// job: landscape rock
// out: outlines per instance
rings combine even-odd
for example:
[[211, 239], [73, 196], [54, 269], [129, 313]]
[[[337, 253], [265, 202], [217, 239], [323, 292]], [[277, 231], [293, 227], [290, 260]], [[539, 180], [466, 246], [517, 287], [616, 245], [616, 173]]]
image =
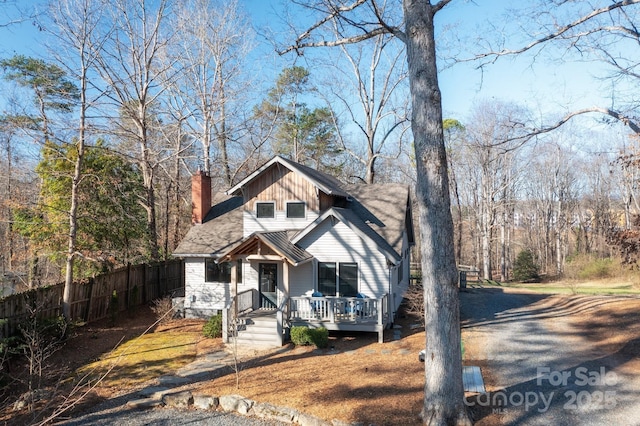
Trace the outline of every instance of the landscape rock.
[[219, 403], [224, 411], [235, 411], [241, 414], [246, 415], [248, 414], [254, 403], [254, 401], [245, 398], [239, 395], [224, 395], [219, 398]]
[[216, 397], [207, 395], [200, 395], [198, 394], [193, 396], [193, 404], [195, 408], [205, 410], [213, 410], [217, 409], [220, 400]]
[[168, 406], [172, 407], [181, 408], [187, 408], [192, 405], [193, 405], [194, 401], [193, 395], [188, 391], [181, 392], [165, 394], [162, 398], [163, 403]]
[[170, 392], [171, 388], [160, 386], [148, 386], [138, 391], [137, 394], [147, 398], [162, 398], [163, 395]]
[[281, 407], [277, 406], [267, 403], [256, 403], [253, 407], [253, 414], [258, 417], [265, 419], [269, 419], [286, 423], [292, 423], [296, 422], [299, 414], [297, 410], [287, 407]]
[[318, 417], [306, 413], [298, 413], [297, 422], [300, 426], [332, 426], [332, 424]]
[[127, 401], [126, 406], [132, 408], [142, 409], [146, 409], [156, 407], [162, 405], [162, 401], [158, 399], [143, 398]]
[[337, 419], [333, 419], [331, 423], [334, 426], [363, 426], [365, 425], [361, 422], [345, 422]]
[[27, 407], [31, 404], [37, 402], [41, 400], [48, 400], [53, 396], [53, 392], [48, 390], [42, 389], [34, 389], [36, 390], [29, 391], [21, 395], [18, 399], [13, 405], [13, 411], [19, 411]]

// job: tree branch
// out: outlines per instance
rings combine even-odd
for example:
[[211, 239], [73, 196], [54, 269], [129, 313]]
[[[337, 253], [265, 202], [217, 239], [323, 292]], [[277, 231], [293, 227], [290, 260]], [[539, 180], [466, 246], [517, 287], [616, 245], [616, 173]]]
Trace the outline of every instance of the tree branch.
[[[295, 39], [295, 43], [282, 50], [277, 50], [278, 54], [283, 55], [288, 53], [294, 51], [301, 56], [303, 49], [313, 47], [332, 47], [356, 43], [384, 34], [391, 34], [397, 37], [404, 42], [406, 38], [404, 32], [397, 27], [387, 23], [383, 16], [383, 11], [378, 5], [375, 0], [356, 0], [349, 5], [340, 6], [331, 1], [327, 1], [327, 8], [326, 15], [317, 21]], [[311, 41], [311, 37], [314, 32], [317, 31], [327, 23], [344, 19], [351, 26], [363, 30], [364, 33], [330, 40]], [[375, 22], [370, 22], [359, 26], [355, 21], [349, 18], [347, 15], [367, 3], [370, 3]], [[300, 3], [297, 3], [309, 9], [318, 9], [311, 6]], [[452, 0], [443, 0], [438, 4], [442, 3], [446, 4]], [[367, 31], [364, 27], [373, 27]]]
[[[472, 58], [464, 61], [469, 61], [492, 57], [496, 59], [501, 56], [516, 55], [530, 50], [535, 47], [548, 41], [560, 38], [572, 29], [585, 23], [596, 17], [624, 7], [636, 4], [640, 4], [640, 0], [621, 0], [613, 3], [607, 6], [595, 10], [566, 25], [559, 28], [555, 31], [531, 42], [522, 48], [516, 49], [504, 49], [500, 51], [493, 51], [479, 54]], [[446, 1], [444, 0], [434, 7]]]
[[589, 113], [600, 113], [614, 118], [630, 128], [635, 134], [640, 135], [640, 124], [636, 122], [633, 118], [629, 117], [622, 113], [608, 108], [596, 107], [590, 107], [571, 112], [553, 124], [539, 128], [530, 130], [527, 134], [505, 139], [494, 145], [495, 146], [518, 140], [527, 141], [536, 136], [548, 133], [557, 129], [574, 117]]

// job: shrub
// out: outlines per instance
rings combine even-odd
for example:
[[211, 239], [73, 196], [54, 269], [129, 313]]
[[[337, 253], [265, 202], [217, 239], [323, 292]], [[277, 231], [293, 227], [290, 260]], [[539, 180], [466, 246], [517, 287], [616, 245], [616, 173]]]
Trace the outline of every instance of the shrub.
[[590, 263], [584, 266], [584, 267], [578, 274], [579, 279], [595, 279], [606, 278], [614, 275], [612, 271], [614, 265], [612, 259], [608, 258], [604, 259], [595, 259]]
[[203, 325], [203, 336], [210, 338], [217, 338], [222, 336], [222, 315], [223, 314], [219, 313], [209, 318], [209, 320]]
[[422, 327], [426, 326], [425, 325], [425, 315], [424, 294], [423, 287], [420, 283], [420, 285], [410, 285], [407, 290], [404, 302], [407, 313], [414, 315], [419, 322]]
[[319, 327], [321, 328], [309, 329], [309, 331], [311, 336], [311, 340], [314, 345], [318, 348], [326, 348], [328, 345], [328, 330], [323, 327]]
[[328, 331], [325, 327], [315, 328], [309, 328], [305, 326], [295, 326], [291, 328], [290, 334], [291, 340], [296, 346], [313, 345], [319, 348], [324, 348], [328, 346]]
[[622, 278], [629, 275], [629, 270], [627, 270], [622, 262], [619, 258], [597, 258], [592, 255], [578, 255], [570, 257], [567, 262], [564, 269], [564, 276], [569, 279], [586, 280], [608, 278], [615, 277]]
[[534, 259], [533, 253], [529, 250], [523, 250], [518, 255], [514, 263], [513, 270], [513, 275], [515, 280], [524, 282], [529, 281], [539, 281], [539, 268]]
[[152, 302], [151, 308], [160, 324], [165, 324], [171, 321], [173, 317], [173, 305], [172, 298], [169, 296], [162, 297], [164, 298], [157, 299]]

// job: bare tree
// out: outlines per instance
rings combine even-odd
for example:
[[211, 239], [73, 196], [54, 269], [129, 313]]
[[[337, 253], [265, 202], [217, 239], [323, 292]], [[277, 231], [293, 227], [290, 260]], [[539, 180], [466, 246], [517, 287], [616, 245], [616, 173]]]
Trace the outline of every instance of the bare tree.
[[[406, 45], [412, 111], [411, 119], [417, 170], [417, 196], [419, 208], [423, 281], [424, 285], [426, 338], [425, 387], [422, 415], [423, 422], [430, 425], [471, 424], [465, 407], [461, 371], [459, 304], [457, 283], [458, 275], [455, 261], [446, 154], [444, 143], [441, 96], [438, 84], [433, 20], [436, 13], [451, 2], [444, 0], [435, 3], [415, 0], [403, 0], [401, 20], [391, 14], [398, 8], [373, 0], [355, 0], [349, 3], [326, 0], [311, 2], [310, 7], [319, 14], [318, 20], [304, 31], [300, 32], [294, 44], [282, 52], [300, 52], [308, 47], [333, 46], [359, 42], [386, 33], [394, 35]], [[342, 29], [340, 36], [330, 39], [322, 38], [321, 28], [334, 22]]]
[[[398, 157], [402, 151], [405, 134], [409, 129], [409, 99], [406, 95], [406, 70], [403, 66], [404, 51], [396, 38], [389, 34], [382, 34], [356, 45], [339, 45], [342, 56], [333, 63], [337, 74], [344, 74], [346, 83], [340, 84], [332, 73], [331, 82], [327, 85], [336, 99], [343, 105], [348, 121], [354, 123], [357, 130], [355, 137], [350, 138], [342, 134], [338, 134], [342, 148], [364, 167], [364, 182], [373, 184], [376, 180], [376, 163], [379, 159]], [[336, 27], [334, 21], [334, 31], [337, 38], [341, 30]], [[357, 140], [364, 140], [364, 147], [359, 146]], [[397, 144], [395, 151], [388, 145]]]
[[[232, 178], [230, 144], [236, 140], [243, 124], [242, 117], [242, 107], [249, 84], [246, 59], [252, 47], [252, 32], [248, 19], [242, 11], [237, 1], [225, 2], [218, 0], [190, 0], [182, 4], [176, 15], [176, 25], [179, 30], [175, 64], [182, 70], [174, 88], [175, 93], [186, 112], [185, 123], [192, 137], [200, 142], [202, 149], [202, 165], [205, 172], [211, 175], [213, 171], [221, 171], [221, 182], [228, 186], [232, 186]], [[212, 149], [217, 146], [216, 164], [221, 165], [220, 169], [212, 169]]]
[[[494, 239], [499, 222], [499, 215], [506, 207], [511, 193], [510, 188], [513, 182], [512, 174], [515, 154], [520, 146], [527, 141], [526, 112], [514, 105], [500, 102], [483, 102], [475, 107], [466, 130], [466, 149], [468, 161], [465, 166], [476, 170], [467, 183], [475, 187], [470, 189], [475, 192], [476, 217], [475, 221], [484, 279], [492, 279], [493, 262], [492, 257]], [[502, 234], [506, 240], [506, 229], [502, 228]], [[505, 252], [502, 256], [507, 257]]]
[[530, 54], [533, 62], [538, 60], [543, 53], [548, 56], [556, 55], [553, 61], [597, 61], [607, 66], [610, 72], [599, 76], [601, 81], [609, 83], [608, 91], [612, 92], [610, 106], [592, 106], [573, 110], [554, 123], [532, 129], [532, 134], [546, 133], [556, 129], [568, 122], [572, 118], [592, 113], [616, 120], [629, 128], [635, 135], [640, 135], [640, 124], [637, 118], [638, 111], [635, 88], [640, 77], [637, 60], [634, 54], [640, 41], [640, 32], [638, 28], [638, 20], [640, 16], [640, 0], [598, 0], [591, 2], [584, 2], [577, 0], [565, 0], [551, 3], [542, 1], [526, 6], [517, 12], [522, 16], [526, 16], [517, 29], [519, 35], [525, 34], [529, 36], [519, 48], [504, 45], [512, 40], [521, 40], [523, 37], [502, 37], [498, 44], [488, 43], [492, 48], [478, 47], [480, 52], [461, 61], [476, 61], [480, 69], [486, 67], [503, 57]]
[[451, 191], [453, 192], [456, 204], [456, 227], [457, 231], [456, 240], [456, 262], [459, 266], [462, 261], [464, 222], [458, 181], [456, 169], [462, 162], [464, 155], [462, 148], [464, 141], [465, 128], [462, 123], [454, 119], [444, 119], [443, 124], [444, 134], [449, 168]]
[[168, 81], [177, 73], [171, 63], [162, 60], [171, 35], [166, 25], [170, 2], [166, 0], [152, 3], [145, 0], [118, 0], [100, 4], [110, 16], [110, 24], [107, 30], [108, 39], [98, 50], [97, 69], [110, 90], [107, 95], [111, 102], [113, 108], [110, 112], [117, 129], [116, 133], [124, 140], [133, 141], [137, 146], [136, 161], [142, 172], [145, 195], [142, 203], [147, 213], [147, 240], [149, 255], [153, 260], [159, 258], [159, 253], [156, 211], [156, 193], [154, 182], [157, 165], [162, 159], [154, 149], [154, 132], [159, 124], [153, 108], [158, 105], [158, 98], [169, 85]]
[[[26, 294], [23, 302], [26, 308], [26, 320], [18, 326], [24, 342], [22, 349], [28, 363], [29, 373], [28, 385], [29, 391], [28, 396], [31, 396], [33, 391], [41, 388], [42, 380], [47, 368], [47, 361], [56, 351], [62, 347], [63, 339], [66, 334], [67, 322], [63, 319], [57, 318], [46, 320], [39, 318], [40, 314], [43, 310], [46, 303], [39, 299], [38, 295], [32, 292]], [[34, 401], [28, 400], [29, 406]]]
[[532, 178], [527, 180], [525, 187], [525, 193], [528, 199], [532, 202], [535, 224], [528, 232], [535, 234], [538, 242], [536, 249], [539, 262], [544, 267], [545, 272], [561, 274], [568, 249], [568, 234], [572, 224], [575, 205], [578, 194], [576, 172], [581, 168], [575, 155], [563, 147], [556, 141], [548, 141], [544, 144], [541, 144], [531, 151], [531, 159], [528, 169], [528, 173]]

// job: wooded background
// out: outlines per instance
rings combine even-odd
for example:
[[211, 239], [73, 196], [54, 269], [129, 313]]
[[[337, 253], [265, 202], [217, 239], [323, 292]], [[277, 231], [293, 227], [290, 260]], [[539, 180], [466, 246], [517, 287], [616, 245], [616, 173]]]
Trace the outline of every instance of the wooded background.
[[[240, 3], [201, 0], [144, 2], [133, 0], [88, 3], [66, 0], [51, 2], [36, 15], [23, 16], [40, 26], [45, 42], [40, 56], [5, 55], [1, 58], [0, 171], [0, 271], [6, 286], [10, 281], [25, 289], [60, 283], [69, 269], [78, 281], [134, 263], [166, 260], [190, 226], [190, 177], [198, 168], [211, 174], [216, 192], [226, 190], [276, 153], [334, 175], [345, 182], [416, 182], [403, 44], [386, 33], [358, 45], [344, 46], [280, 63], [272, 73], [261, 72], [272, 65], [264, 55], [257, 60], [255, 46], [266, 38], [278, 47], [294, 38], [267, 36], [267, 29], [255, 25]], [[633, 95], [612, 86], [612, 107], [544, 115], [509, 100], [490, 99], [472, 106], [468, 115], [444, 120], [457, 263], [477, 267], [485, 278], [510, 280], [514, 260], [521, 251], [531, 251], [543, 274], [562, 275], [567, 262], [580, 257], [605, 258], [618, 254], [631, 263], [635, 230], [639, 166]], [[571, 18], [579, 19], [583, 10], [563, 1], [566, 25], [559, 49], [570, 44], [610, 68], [605, 78], [634, 82], [637, 76], [622, 64], [625, 58], [606, 56], [631, 35], [595, 19], [583, 22], [583, 33], [569, 31]], [[506, 48], [490, 50], [469, 42], [463, 51], [441, 49], [444, 63], [475, 59], [480, 67], [512, 51]], [[610, 8], [606, 17], [625, 29], [640, 20], [636, 4]], [[532, 8], [528, 16], [542, 27], [547, 16]], [[596, 120], [565, 121], [589, 113], [600, 114]], [[607, 44], [594, 35], [607, 34]], [[389, 6], [388, 18], [397, 13]]]

